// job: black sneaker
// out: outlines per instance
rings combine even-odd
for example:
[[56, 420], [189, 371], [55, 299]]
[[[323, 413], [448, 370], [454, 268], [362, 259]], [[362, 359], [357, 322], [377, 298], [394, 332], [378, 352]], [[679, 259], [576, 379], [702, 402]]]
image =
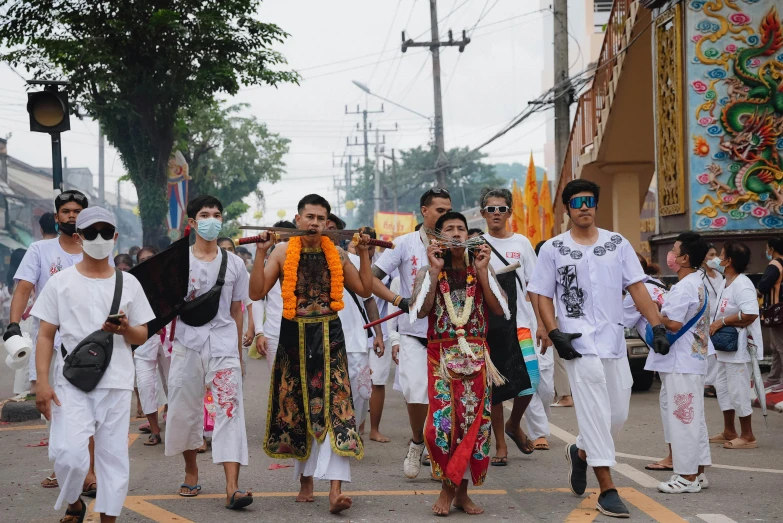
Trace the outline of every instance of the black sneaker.
[[577, 496], [583, 495], [586, 489], [587, 479], [586, 480], [587, 462], [579, 457], [576, 444], [567, 444], [566, 449], [566, 458], [569, 464], [569, 486], [573, 494]]
[[598, 510], [603, 514], [611, 517], [624, 518], [629, 518], [630, 514], [628, 509], [621, 499], [616, 489], [610, 489], [600, 494], [598, 500], [596, 508]]

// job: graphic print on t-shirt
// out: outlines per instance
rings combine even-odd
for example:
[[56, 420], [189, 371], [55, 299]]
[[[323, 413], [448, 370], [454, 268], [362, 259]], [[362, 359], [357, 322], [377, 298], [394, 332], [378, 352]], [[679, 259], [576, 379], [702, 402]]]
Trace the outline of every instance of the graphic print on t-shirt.
[[[559, 283], [563, 288], [563, 292], [561, 298], [566, 308], [566, 316], [570, 318], [579, 318], [585, 316], [583, 306], [586, 300], [586, 292], [578, 286], [578, 279], [575, 265], [569, 265], [558, 268]], [[562, 247], [561, 249], [569, 249], [566, 247]]]
[[60, 259], [60, 257], [57, 257], [56, 261], [51, 264], [49, 271], [50, 276], [52, 276], [57, 273], [63, 270], [62, 263]]

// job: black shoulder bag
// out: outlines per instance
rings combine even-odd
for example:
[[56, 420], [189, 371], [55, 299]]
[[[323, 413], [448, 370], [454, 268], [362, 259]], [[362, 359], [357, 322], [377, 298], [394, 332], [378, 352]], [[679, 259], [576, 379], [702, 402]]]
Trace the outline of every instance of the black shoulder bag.
[[[114, 333], [99, 330], [90, 334], [85, 338], [68, 354], [64, 346], [60, 348], [64, 359], [63, 376], [74, 386], [85, 392], [90, 392], [98, 385], [110, 363], [113, 352], [113, 341]], [[118, 313], [122, 293], [123, 281], [122, 271], [115, 269], [115, 287], [113, 299], [109, 315], [114, 315]]]
[[195, 327], [200, 327], [210, 322], [218, 313], [222, 288], [225, 282], [225, 278], [228, 256], [225, 250], [221, 249], [222, 260], [217, 280], [214, 286], [204, 294], [190, 301], [185, 303], [180, 311], [179, 317], [185, 324]]
[[[356, 294], [345, 287], [345, 291], [351, 296], [357, 307], [361, 315], [365, 325], [370, 323], [369, 319], [366, 312], [364, 308], [360, 302]], [[373, 329], [366, 329], [368, 339], [371, 338], [375, 335]]]

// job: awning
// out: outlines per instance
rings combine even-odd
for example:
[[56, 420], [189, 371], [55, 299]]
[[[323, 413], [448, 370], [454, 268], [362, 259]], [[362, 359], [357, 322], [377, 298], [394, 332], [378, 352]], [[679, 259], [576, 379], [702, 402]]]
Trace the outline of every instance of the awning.
[[5, 233], [0, 232], [0, 244], [12, 250], [19, 249], [26, 249], [26, 246], [11, 237]]

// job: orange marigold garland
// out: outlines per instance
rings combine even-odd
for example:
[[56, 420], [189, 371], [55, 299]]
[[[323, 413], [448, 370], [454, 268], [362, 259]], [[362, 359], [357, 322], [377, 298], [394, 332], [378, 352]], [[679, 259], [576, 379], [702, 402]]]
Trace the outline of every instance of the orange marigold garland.
[[[295, 317], [297, 300], [295, 294], [297, 282], [298, 270], [302, 249], [301, 237], [293, 237], [289, 240], [283, 270], [283, 280], [281, 291], [283, 302], [283, 317], [291, 321]], [[321, 248], [324, 253], [330, 274], [330, 308], [336, 312], [344, 308], [343, 296], [344, 280], [342, 263], [338, 250], [332, 241], [326, 237], [321, 237]]]

